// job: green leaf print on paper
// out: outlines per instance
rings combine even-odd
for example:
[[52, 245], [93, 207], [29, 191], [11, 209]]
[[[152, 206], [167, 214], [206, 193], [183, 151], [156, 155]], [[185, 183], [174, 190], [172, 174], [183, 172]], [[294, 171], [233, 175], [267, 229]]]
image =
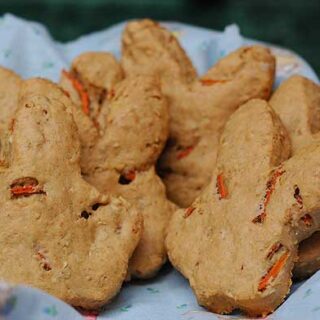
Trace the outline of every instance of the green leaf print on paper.
[[119, 309], [123, 312], [128, 312], [129, 310], [132, 306], [131, 304], [128, 305], [124, 307], [122, 307]]
[[51, 316], [55, 317], [58, 313], [55, 305], [49, 307], [47, 307], [44, 309], [44, 313]]
[[182, 304], [175, 307], [178, 309], [183, 309], [188, 306], [187, 305], [187, 304]]
[[48, 69], [54, 67], [54, 63], [52, 62], [44, 62], [42, 65], [42, 66], [44, 69]]
[[9, 58], [11, 56], [12, 52], [12, 50], [10, 49], [6, 49], [3, 51], [4, 55], [5, 58]]
[[306, 298], [311, 295], [312, 291], [313, 290], [309, 288], [305, 293], [303, 297], [304, 298]]
[[155, 293], [159, 293], [159, 291], [160, 290], [156, 289], [150, 287], [146, 289], [148, 290], [148, 291], [153, 294]]

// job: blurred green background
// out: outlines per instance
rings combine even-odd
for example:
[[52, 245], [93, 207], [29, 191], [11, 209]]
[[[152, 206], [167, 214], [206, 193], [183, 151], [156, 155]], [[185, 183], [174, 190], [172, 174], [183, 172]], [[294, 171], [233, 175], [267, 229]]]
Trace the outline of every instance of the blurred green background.
[[320, 0], [210, 0], [115, 0], [0, 0], [0, 6], [1, 14], [8, 12], [30, 19], [39, 21], [46, 24], [53, 36], [57, 39], [63, 41], [70, 40], [80, 35], [105, 28], [115, 23], [132, 18], [148, 17], [160, 20], [179, 21], [220, 30], [226, 25], [233, 22], [239, 24], [243, 35], [277, 44], [292, 49], [304, 57], [320, 75], [320, 40], [319, 36], [320, 26]]

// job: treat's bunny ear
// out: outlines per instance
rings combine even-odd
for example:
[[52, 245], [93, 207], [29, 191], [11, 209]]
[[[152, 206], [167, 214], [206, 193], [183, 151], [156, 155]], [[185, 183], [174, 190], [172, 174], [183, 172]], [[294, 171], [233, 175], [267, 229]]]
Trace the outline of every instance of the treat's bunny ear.
[[270, 104], [276, 112], [285, 126], [289, 133], [292, 143], [293, 154], [314, 141], [320, 140], [320, 86], [308, 79], [298, 75], [295, 75], [284, 81], [271, 97]]
[[86, 52], [76, 57], [72, 63], [72, 71], [81, 78], [82, 81], [89, 83], [97, 88], [99, 87], [107, 90], [111, 90], [114, 85], [124, 78], [123, 71], [120, 65], [113, 55], [109, 53], [105, 52]]
[[[246, 185], [257, 189], [260, 183], [268, 178], [271, 169], [281, 164], [284, 160], [288, 159], [291, 153], [290, 142], [287, 132], [283, 125], [268, 104], [264, 100], [256, 99], [252, 99], [231, 116], [225, 127], [221, 137], [217, 160], [217, 170], [221, 181], [224, 175], [228, 177], [228, 181], [229, 189], [239, 189], [238, 185], [239, 181], [246, 181]], [[247, 121], [250, 117], [250, 122]], [[213, 177], [214, 181], [217, 178]]]
[[[218, 91], [227, 98], [229, 96], [225, 93], [231, 89], [233, 93], [233, 100], [237, 95], [242, 104], [252, 97], [266, 99], [270, 96], [275, 72], [275, 60], [268, 48], [256, 45], [254, 46], [246, 47], [242, 47], [219, 60], [215, 65], [211, 67], [205, 75], [199, 80], [200, 84], [215, 96], [217, 92], [211, 87], [217, 85], [217, 91]], [[237, 89], [241, 86], [241, 90]], [[243, 83], [247, 85], [240, 85]]]
[[157, 23], [147, 19], [136, 21], [128, 23], [122, 37], [122, 66], [127, 74], [133, 73], [146, 74], [154, 73], [159, 74], [167, 80], [177, 80], [188, 83], [193, 81], [197, 75], [191, 61], [181, 47], [175, 36], [168, 30], [162, 27]]
[[106, 116], [105, 121], [107, 129], [103, 138], [98, 143], [94, 151], [106, 155], [109, 160], [112, 167], [122, 170], [126, 168], [133, 168], [139, 170], [143, 170], [152, 165], [157, 159], [165, 143], [168, 133], [168, 114], [166, 101], [160, 91], [160, 85], [154, 77], [133, 75], [125, 79], [115, 87], [115, 93], [114, 97], [110, 99], [109, 110]]
[[[64, 94], [62, 90], [52, 83], [44, 79], [36, 78], [22, 82], [20, 93], [18, 110], [12, 132], [12, 161], [16, 167], [35, 168], [40, 164], [43, 169], [62, 166], [69, 166], [78, 171], [78, 165], [80, 153], [80, 147], [77, 134], [77, 130], [70, 111], [67, 110], [68, 99]], [[54, 149], [60, 152], [50, 152]]]

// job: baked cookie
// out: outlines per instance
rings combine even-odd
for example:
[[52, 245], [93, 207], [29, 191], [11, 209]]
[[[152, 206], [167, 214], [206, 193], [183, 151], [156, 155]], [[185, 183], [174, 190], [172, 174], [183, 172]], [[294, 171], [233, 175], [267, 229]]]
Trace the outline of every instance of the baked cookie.
[[8, 282], [25, 284], [37, 287], [73, 305], [89, 309], [96, 309], [108, 302], [119, 290], [127, 274], [128, 262], [140, 238], [142, 226], [142, 218], [124, 199], [101, 194], [81, 177], [80, 166], [80, 145], [76, 126], [72, 118], [70, 107], [71, 103], [65, 94], [54, 83], [41, 79], [31, 79], [23, 82], [20, 93], [19, 104], [10, 138], [12, 145], [8, 168], [2, 168], [0, 188], [0, 212], [1, 216], [0, 235], [1, 250], [0, 255], [0, 278]]
[[[298, 75], [295, 75], [284, 81], [271, 97], [270, 103], [286, 127], [292, 142], [292, 151], [293, 155], [299, 152], [303, 152], [303, 148], [320, 140], [320, 86], [308, 79]], [[308, 277], [315, 272], [319, 270], [320, 266], [320, 246], [319, 235], [314, 235], [314, 241], [312, 236], [302, 243], [299, 249], [299, 258], [294, 269], [294, 276], [300, 279]]]
[[[127, 76], [124, 80], [121, 67], [109, 53], [85, 53], [75, 59], [70, 72], [63, 72], [60, 83], [69, 94], [79, 110], [83, 110], [79, 118], [75, 117], [82, 138], [82, 146], [81, 167], [85, 179], [101, 191], [122, 196], [134, 205], [144, 218], [144, 230], [139, 244], [130, 262], [129, 271], [134, 277], [145, 278], [153, 276], [166, 260], [166, 251], [164, 245], [166, 227], [175, 206], [167, 200], [164, 185], [156, 174], [154, 166], [162, 150], [168, 135], [168, 114], [166, 102], [161, 93], [158, 81], [150, 76]], [[89, 143], [85, 139], [89, 138], [87, 132], [82, 133], [84, 120], [91, 122], [91, 130], [97, 131]], [[80, 99], [83, 95], [88, 97]]]
[[307, 238], [320, 227], [320, 145], [314, 145], [285, 161], [290, 155], [290, 141], [285, 129], [273, 110], [264, 100], [254, 99], [245, 104], [230, 117], [221, 136], [216, 166], [211, 183], [188, 209], [176, 211], [170, 223], [166, 243], [171, 263], [188, 278], [200, 304], [217, 313], [228, 313], [235, 309], [240, 309], [250, 315], [265, 315], [271, 312], [283, 301], [291, 286], [291, 272], [297, 257], [298, 243]]
[[185, 207], [189, 205], [209, 182], [215, 163], [219, 139], [225, 123], [231, 114], [243, 103], [252, 98], [260, 98], [267, 99], [270, 94], [274, 78], [275, 60], [268, 49], [261, 46], [244, 47], [230, 54], [215, 65], [203, 76], [198, 79], [191, 62], [173, 35], [158, 24], [149, 20], [129, 22], [123, 34], [122, 45], [122, 64], [126, 73], [155, 74], [160, 77], [162, 90], [169, 103], [170, 125], [170, 138], [159, 163], [159, 171], [166, 186], [169, 199], [180, 206]]

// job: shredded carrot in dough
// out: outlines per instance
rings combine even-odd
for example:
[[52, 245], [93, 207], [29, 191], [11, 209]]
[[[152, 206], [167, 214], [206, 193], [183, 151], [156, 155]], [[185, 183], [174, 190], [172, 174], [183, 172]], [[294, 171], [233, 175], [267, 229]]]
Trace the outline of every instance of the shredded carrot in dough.
[[201, 84], [205, 86], [209, 86], [219, 83], [224, 83], [228, 81], [229, 80], [222, 80], [214, 79], [206, 78], [208, 79], [203, 78], [205, 79], [200, 79]]
[[90, 102], [89, 100], [89, 96], [87, 92], [81, 82], [73, 76], [72, 77], [71, 73], [66, 71], [67, 70], [62, 70], [63, 75], [65, 75], [71, 82], [74, 88], [78, 93], [81, 100], [82, 105], [82, 109], [85, 114], [89, 115], [90, 111], [89, 106]]
[[224, 182], [223, 174], [221, 172], [217, 177], [217, 184], [218, 193], [220, 197], [220, 199], [223, 199], [227, 197], [228, 195], [228, 191], [226, 186]]
[[266, 193], [265, 194], [263, 202], [261, 206], [261, 208], [262, 212], [256, 217], [251, 221], [254, 223], [261, 223], [265, 220], [266, 216], [266, 208], [271, 198], [271, 196], [275, 189], [275, 186], [278, 180], [281, 176], [281, 175], [285, 173], [280, 167], [279, 169], [275, 171], [272, 175], [270, 179], [267, 183]]
[[304, 215], [302, 218], [301, 216], [301, 221], [308, 227], [310, 227], [311, 226], [313, 221], [312, 217], [308, 214]]
[[178, 152], [177, 157], [178, 161], [179, 160], [189, 155], [193, 149], [193, 147], [191, 146], [189, 147], [188, 147]]
[[289, 252], [285, 252], [279, 259], [269, 270], [265, 276], [263, 276], [259, 284], [258, 289], [260, 292], [264, 291], [270, 282], [277, 277], [280, 272], [284, 266], [289, 256]]
[[185, 211], [184, 216], [182, 217], [186, 218], [190, 216], [193, 212], [195, 209], [194, 207], [188, 207]]

